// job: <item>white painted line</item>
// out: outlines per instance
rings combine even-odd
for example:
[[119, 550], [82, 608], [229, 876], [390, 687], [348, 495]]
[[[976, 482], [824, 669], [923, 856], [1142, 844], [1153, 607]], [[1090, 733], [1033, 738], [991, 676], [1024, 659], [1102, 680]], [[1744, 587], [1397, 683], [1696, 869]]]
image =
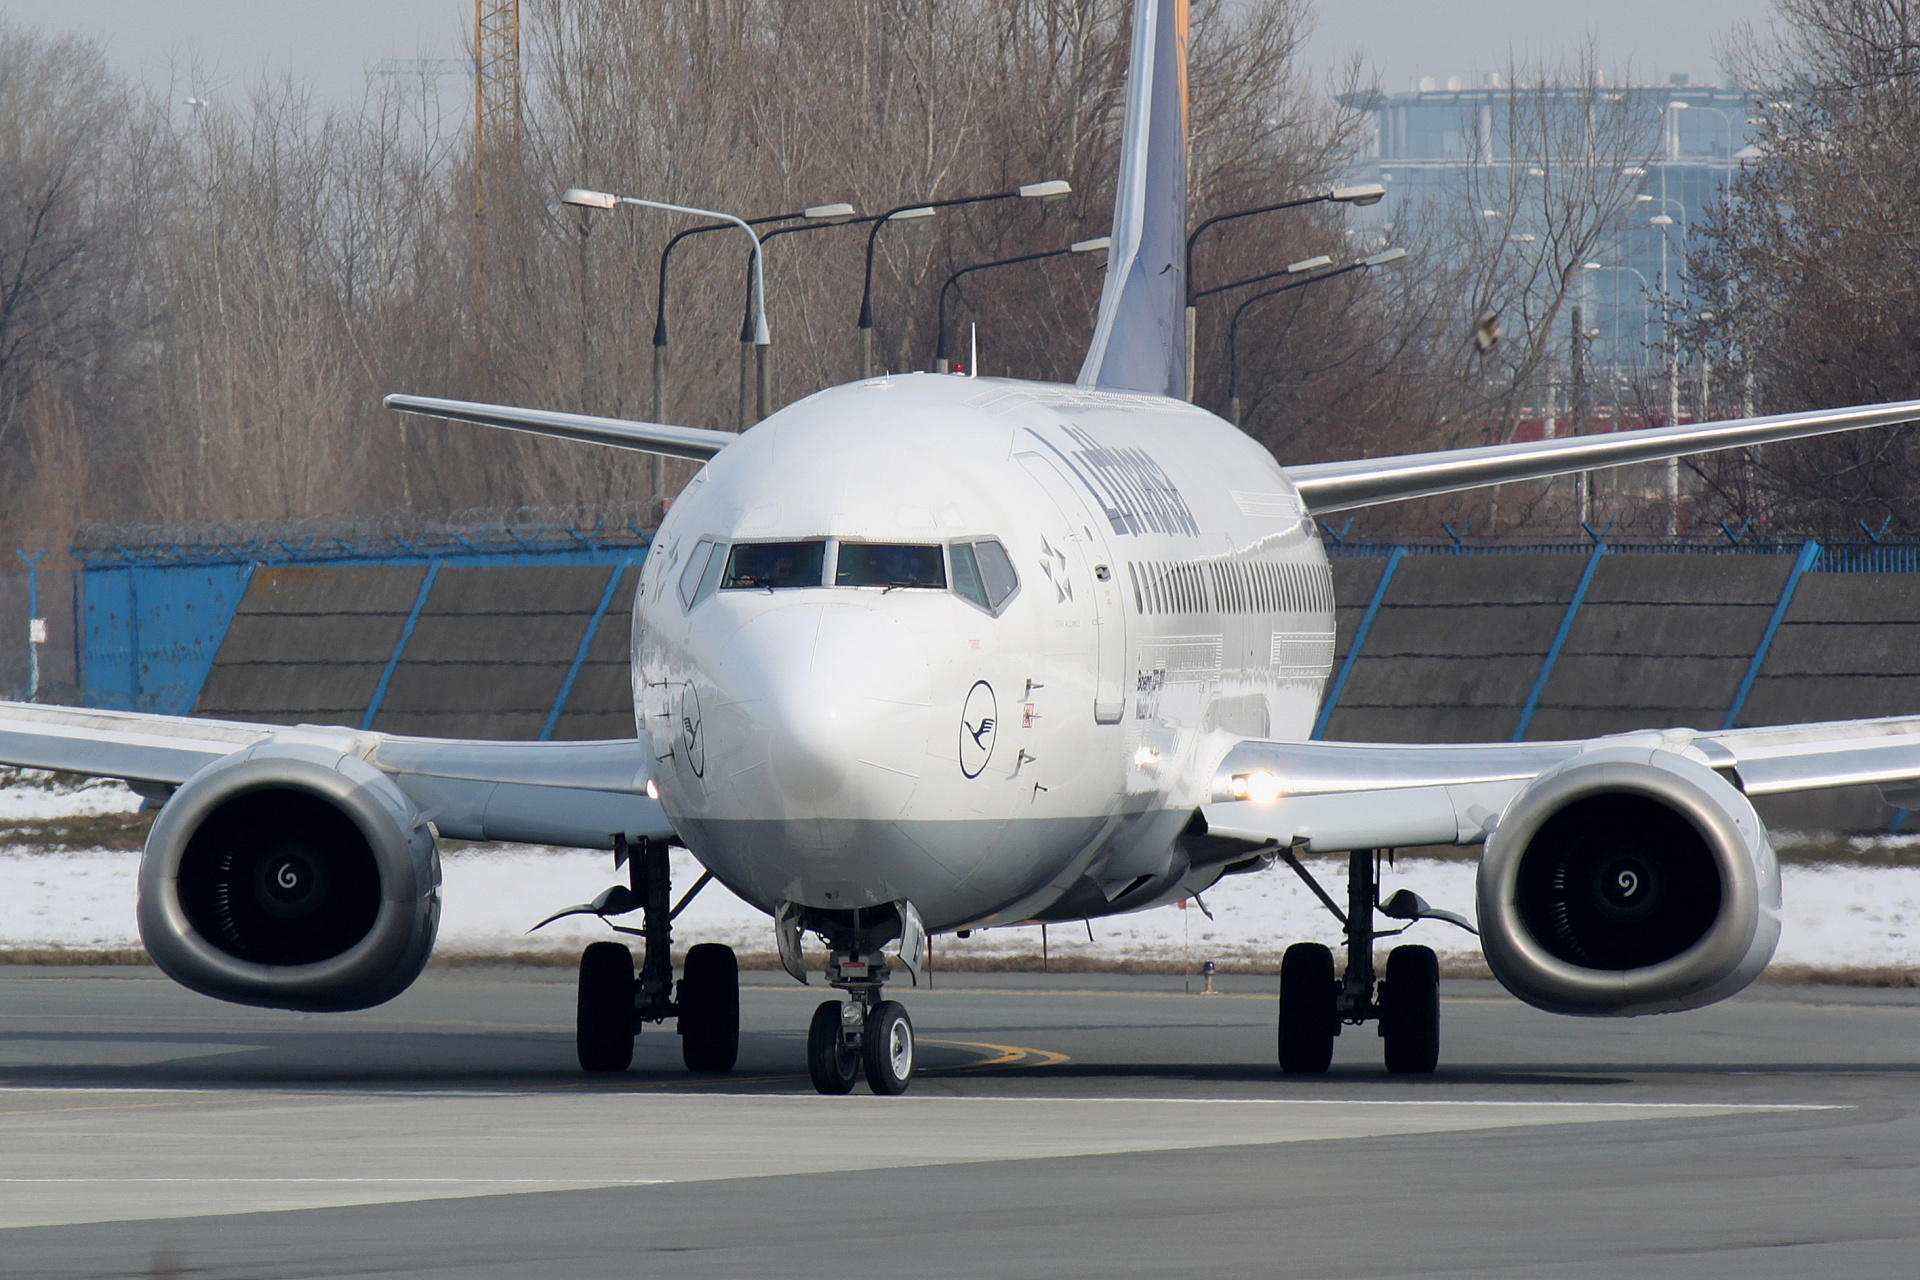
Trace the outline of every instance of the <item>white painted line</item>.
[[124, 1177], [103, 1176], [95, 1178], [69, 1177], [0, 1177], [0, 1184], [70, 1184], [105, 1185], [136, 1184], [254, 1185], [269, 1184], [340, 1184], [523, 1185], [620, 1186], [661, 1185], [674, 1180], [664, 1179], [549, 1178], [397, 1177]]

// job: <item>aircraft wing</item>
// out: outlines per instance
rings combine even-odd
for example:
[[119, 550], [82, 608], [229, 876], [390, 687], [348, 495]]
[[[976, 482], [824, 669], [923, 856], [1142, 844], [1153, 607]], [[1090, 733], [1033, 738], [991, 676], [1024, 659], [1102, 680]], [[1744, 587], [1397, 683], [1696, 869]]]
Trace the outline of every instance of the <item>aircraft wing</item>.
[[651, 757], [639, 741], [543, 742], [464, 741], [402, 737], [326, 726], [283, 726], [0, 702], [0, 764], [126, 779], [144, 794], [167, 795], [208, 766], [238, 752], [298, 751], [311, 759], [316, 751], [355, 756], [386, 774], [444, 837], [606, 849], [612, 832], [668, 840], [675, 833], [658, 802], [647, 797]]
[[1317, 515], [1376, 504], [1744, 446], [1764, 444], [1842, 431], [1920, 421], [1920, 400], [1815, 411], [1378, 458], [1296, 465], [1284, 468], [1310, 513]]
[[399, 411], [558, 437], [704, 462], [740, 438], [728, 432], [543, 410], [395, 394], [384, 397], [383, 406]]
[[1587, 740], [1508, 744], [1391, 744], [1245, 741], [1231, 749], [1214, 775], [1211, 803], [1201, 809], [1211, 835], [1292, 846], [1302, 844], [1313, 852], [1484, 842], [1508, 804], [1537, 775], [1586, 752], [1621, 747], [1678, 753], [1720, 772], [1751, 797], [1867, 784], [1878, 786], [1892, 804], [1920, 801], [1920, 716], [1708, 732], [1680, 729], [1611, 735]]

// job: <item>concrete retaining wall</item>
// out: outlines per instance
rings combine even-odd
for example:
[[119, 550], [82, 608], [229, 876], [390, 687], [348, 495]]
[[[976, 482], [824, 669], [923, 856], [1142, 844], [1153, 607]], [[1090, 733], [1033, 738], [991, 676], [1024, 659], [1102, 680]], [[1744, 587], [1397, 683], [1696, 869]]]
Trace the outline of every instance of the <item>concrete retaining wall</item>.
[[[1507, 741], [1582, 737], [1648, 727], [1720, 728], [1748, 686], [1735, 721], [1741, 725], [1920, 713], [1920, 573], [1795, 572], [1796, 554], [1691, 555], [1574, 549], [1505, 554], [1334, 557], [1338, 673], [1368, 615], [1367, 635], [1328, 716], [1325, 738], [1350, 741]], [[275, 722], [364, 723], [391, 732], [453, 737], [560, 738], [622, 737], [634, 733], [626, 657], [636, 568], [601, 565], [454, 567], [413, 566], [260, 567], [254, 574], [193, 709], [195, 714]], [[1763, 814], [1775, 824], [1873, 830], [1904, 820], [1870, 789], [1762, 803]], [[1394, 574], [1372, 608], [1389, 564]]]

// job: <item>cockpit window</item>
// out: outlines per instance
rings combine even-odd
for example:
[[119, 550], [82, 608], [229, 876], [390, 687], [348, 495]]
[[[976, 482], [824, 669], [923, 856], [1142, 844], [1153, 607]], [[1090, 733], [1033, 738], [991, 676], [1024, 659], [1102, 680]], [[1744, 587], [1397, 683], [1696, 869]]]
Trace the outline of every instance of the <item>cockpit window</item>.
[[839, 545], [836, 582], [840, 586], [876, 586], [886, 588], [946, 589], [947, 583], [943, 552], [940, 546], [843, 543]]
[[684, 607], [691, 608], [698, 594], [700, 583], [714, 549], [713, 540], [703, 538], [698, 541], [689, 556], [680, 576], [677, 589]]
[[992, 611], [992, 604], [981, 579], [974, 549], [970, 544], [954, 544], [951, 549], [953, 588], [956, 593], [983, 609]]
[[772, 589], [823, 586], [825, 541], [802, 542], [740, 544], [732, 549], [720, 587], [724, 589]]
[[987, 539], [970, 544], [978, 563], [981, 581], [994, 610], [998, 611], [1018, 589], [1018, 578], [1010, 557], [999, 540]]

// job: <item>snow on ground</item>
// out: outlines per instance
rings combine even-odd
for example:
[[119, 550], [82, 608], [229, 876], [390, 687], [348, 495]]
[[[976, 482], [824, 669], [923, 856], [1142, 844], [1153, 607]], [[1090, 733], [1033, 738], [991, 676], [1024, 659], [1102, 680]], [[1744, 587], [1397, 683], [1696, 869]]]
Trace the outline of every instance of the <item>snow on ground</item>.
[[[1049, 955], [1115, 961], [1274, 959], [1291, 940], [1339, 941], [1334, 922], [1287, 869], [1278, 867], [1264, 873], [1230, 878], [1205, 895], [1211, 921], [1192, 904], [1092, 922], [1092, 942], [1081, 923], [1054, 925], [1047, 931]], [[544, 915], [590, 898], [617, 880], [608, 854], [509, 847], [499, 850], [458, 851], [445, 856], [440, 952], [470, 954], [534, 950], [572, 952], [593, 939], [615, 936], [590, 917], [561, 921], [528, 938], [526, 930]], [[1821, 968], [1920, 967], [1920, 868], [1791, 864], [1783, 869], [1786, 905], [1777, 963]], [[47, 853], [0, 848], [0, 949], [54, 948], [113, 949], [139, 946], [134, 911], [138, 854], [101, 852]], [[770, 953], [773, 943], [769, 919], [713, 883], [675, 923], [679, 942], [725, 942], [744, 952]], [[1409, 887], [1435, 905], [1472, 915], [1474, 867], [1469, 861], [1404, 861], [1382, 877], [1385, 892]], [[937, 955], [1026, 956], [1041, 950], [1038, 927], [1017, 927], [937, 940]], [[1459, 960], [1478, 959], [1475, 940], [1446, 924], [1425, 921], [1405, 935]], [[699, 874], [690, 854], [675, 854], [674, 882], [684, 890]], [[1344, 863], [1319, 859], [1308, 865], [1332, 888], [1342, 882]]]
[[77, 785], [53, 782], [52, 775], [39, 771], [0, 769], [0, 822], [45, 821], [138, 812], [143, 800], [118, 780], [98, 779]]

